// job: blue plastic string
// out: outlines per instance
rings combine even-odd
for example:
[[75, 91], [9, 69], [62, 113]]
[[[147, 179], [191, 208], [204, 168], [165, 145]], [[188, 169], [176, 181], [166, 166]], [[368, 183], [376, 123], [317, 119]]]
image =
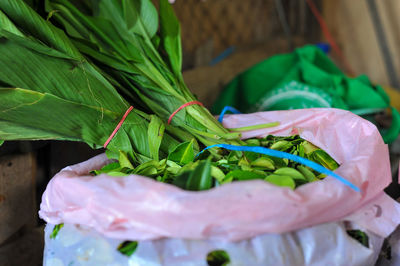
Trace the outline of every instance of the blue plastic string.
[[280, 158], [287, 159], [302, 164], [311, 168], [320, 173], [328, 175], [333, 177], [354, 190], [358, 192], [361, 192], [360, 188], [353, 184], [349, 181], [319, 164], [299, 156], [284, 152], [266, 148], [258, 146], [238, 146], [226, 144], [216, 144], [207, 147], [197, 154], [196, 157], [202, 153], [207, 150], [215, 147], [219, 147], [230, 150], [241, 151], [245, 151], [258, 153]]
[[227, 111], [229, 111], [235, 114], [240, 114], [242, 113], [233, 107], [229, 106], [225, 106], [222, 111], [220, 115], [219, 114], [219, 118], [218, 120], [221, 124], [223, 120], [223, 118], [224, 116]]
[[225, 50], [215, 58], [213, 59], [212, 60], [209, 65], [212, 66], [216, 65], [217, 64], [225, 59], [235, 51], [235, 47], [233, 45]]

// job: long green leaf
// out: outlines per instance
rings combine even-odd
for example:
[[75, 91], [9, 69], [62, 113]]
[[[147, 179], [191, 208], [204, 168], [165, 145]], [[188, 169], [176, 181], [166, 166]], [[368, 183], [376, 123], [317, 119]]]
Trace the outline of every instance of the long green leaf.
[[149, 146], [151, 157], [155, 160], [159, 160], [159, 151], [163, 137], [165, 129], [165, 126], [161, 119], [156, 116], [152, 115], [151, 118], [148, 129], [148, 138]]
[[[62, 139], [83, 141], [94, 147], [102, 146], [116, 126], [129, 105], [122, 98], [108, 81], [86, 61], [79, 61], [62, 52], [28, 39], [3, 30], [0, 34], [0, 69], [0, 83], [14, 87], [1, 89], [0, 110], [0, 116], [1, 130], [0, 139], [8, 140], [23, 139]], [[147, 133], [148, 127], [148, 121], [133, 111], [129, 116], [108, 147], [117, 154], [119, 150], [128, 152], [133, 150], [141, 155], [150, 157], [150, 152]], [[162, 146], [166, 152], [177, 145], [177, 141], [166, 134]]]
[[212, 183], [211, 168], [211, 157], [206, 160], [200, 163], [191, 173], [189, 177], [186, 185], [186, 189], [189, 190], [197, 191], [210, 189], [213, 185]]
[[25, 88], [45, 93], [50, 93], [61, 98], [80, 103], [89, 105], [93, 105], [104, 109], [113, 110], [117, 113], [123, 113], [129, 106], [103, 76], [92, 68], [87, 62], [81, 62], [74, 59], [68, 59], [68, 56], [32, 41], [11, 34], [1, 37], [1, 31], [0, 34], [1, 41], [0, 48], [0, 54], [2, 55], [0, 59], [0, 80], [5, 83], [16, 87]]
[[23, 28], [25, 32], [29, 32], [29, 35], [33, 36], [54, 49], [61, 51], [73, 57], [78, 59], [83, 58], [79, 52], [72, 44], [69, 39], [62, 30], [55, 27], [50, 23], [44, 20], [30, 7], [21, 0], [17, 1], [13, 0], [0, 0], [0, 10], [4, 12], [10, 20], [14, 22], [17, 27]]
[[19, 36], [24, 36], [22, 32], [16, 27], [2, 11], [0, 11], [0, 29], [7, 31]]
[[[142, 35], [145, 33], [150, 40], [156, 33], [158, 28], [158, 24], [157, 11], [156, 9], [150, 0], [121, 0], [124, 17], [128, 30]], [[103, 2], [107, 2], [107, 0], [103, 0]]]
[[[0, 88], [0, 126], [1, 124], [0, 138], [6, 140], [25, 139], [28, 137], [34, 139], [48, 139], [49, 137], [57, 139], [79, 140], [84, 141], [92, 146], [96, 145], [101, 145], [106, 139], [108, 132], [113, 126], [117, 114], [110, 112], [103, 112], [102, 128], [100, 127], [97, 119], [102, 113], [99, 108], [92, 106], [87, 106], [77, 103], [70, 102], [49, 94], [18, 88]], [[3, 126], [7, 123], [8, 127]], [[68, 109], [68, 114], [65, 113]]]
[[182, 58], [182, 52], [180, 34], [180, 27], [179, 22], [175, 15], [171, 5], [167, 0], [160, 0], [160, 25], [161, 38], [163, 46], [168, 55], [169, 62], [172, 69], [175, 75], [181, 76]]

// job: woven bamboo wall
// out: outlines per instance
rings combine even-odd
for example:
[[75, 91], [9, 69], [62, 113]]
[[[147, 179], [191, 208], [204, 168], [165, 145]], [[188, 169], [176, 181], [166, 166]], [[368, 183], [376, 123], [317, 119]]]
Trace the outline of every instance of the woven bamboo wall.
[[247, 45], [252, 43], [265, 41], [279, 27], [279, 23], [276, 17], [276, 13], [273, 5], [274, 1], [264, 0], [210, 0], [206, 1], [192, 0], [178, 0], [173, 6], [182, 26], [182, 32], [183, 48], [186, 53], [192, 53], [207, 42], [212, 40], [214, 53], [218, 54], [228, 47], [233, 46]]
[[[278, 38], [286, 37], [288, 40], [299, 37], [312, 41], [319, 37], [319, 30], [315, 30], [317, 26], [304, 1], [279, 0], [175, 0], [173, 6], [176, 14], [181, 24], [182, 43], [184, 56], [184, 69], [207, 65], [210, 60], [222, 52], [231, 47], [239, 48], [252, 46], [273, 41]], [[282, 16], [278, 16], [278, 6], [280, 6], [291, 35], [288, 39], [288, 33], [283, 31]], [[156, 7], [158, 1], [154, 0]], [[319, 4], [320, 0], [315, 0]]]

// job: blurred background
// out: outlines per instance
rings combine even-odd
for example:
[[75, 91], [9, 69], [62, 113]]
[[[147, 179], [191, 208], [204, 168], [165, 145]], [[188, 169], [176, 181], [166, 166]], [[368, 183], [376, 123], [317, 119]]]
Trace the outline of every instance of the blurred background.
[[[389, 97], [394, 108], [400, 110], [400, 48], [400, 18], [397, 14], [400, 9], [400, 2], [395, 0], [378, 1], [374, 0], [349, 1], [343, 0], [303, 0], [299, 1], [281, 0], [177, 0], [174, 4], [174, 8], [181, 23], [184, 60], [184, 78], [188, 86], [207, 107], [212, 107], [224, 87], [236, 76], [252, 66], [274, 55], [293, 52], [295, 48], [309, 44], [318, 46], [349, 78], [365, 74], [372, 83], [381, 85]], [[83, 161], [104, 151], [100, 150], [93, 151], [85, 144], [69, 142], [38, 141], [40, 142], [6, 142], [0, 148], [0, 265], [6, 261], [11, 265], [41, 265], [43, 246], [43, 222], [39, 219], [37, 214], [42, 194], [49, 180], [64, 167]], [[393, 198], [400, 198], [397, 176], [400, 156], [400, 139], [396, 138], [389, 146], [394, 183], [385, 190]], [[373, 114], [377, 127], [389, 128], [392, 122], [391, 112], [383, 111]], [[32, 6], [40, 8], [44, 1], [30, 0]]]

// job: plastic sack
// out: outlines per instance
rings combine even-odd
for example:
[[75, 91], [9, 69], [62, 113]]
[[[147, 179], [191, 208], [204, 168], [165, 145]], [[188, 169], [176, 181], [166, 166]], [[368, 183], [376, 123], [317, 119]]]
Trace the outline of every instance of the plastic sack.
[[369, 248], [364, 246], [354, 239], [348, 236], [343, 223], [327, 223], [309, 228], [298, 230], [294, 232], [279, 234], [265, 234], [246, 240], [235, 242], [204, 240], [167, 239], [140, 241], [132, 255], [128, 256], [121, 253], [117, 250], [121, 241], [103, 236], [93, 229], [67, 224], [61, 229], [55, 239], [49, 239], [54, 226], [47, 224], [45, 232], [44, 266], [63, 266], [71, 265], [94, 266], [102, 265], [106, 266], [139, 265], [203, 266], [224, 264], [208, 264], [207, 255], [213, 252], [223, 250], [227, 256], [223, 262], [229, 261], [230, 266], [246, 265], [261, 266], [269, 265], [306, 266], [332, 265], [337, 266], [363, 266], [374, 265], [384, 239], [369, 232]]
[[[273, 56], [253, 66], [233, 79], [224, 89], [212, 107], [212, 112], [218, 115], [225, 106], [232, 106], [244, 113], [272, 110], [284, 110], [304, 108], [331, 107], [349, 110], [374, 122], [373, 114], [377, 113], [390, 106], [390, 99], [381, 86], [373, 85], [365, 74], [355, 78], [347, 77], [320, 49], [310, 44], [296, 49], [291, 53]], [[381, 130], [386, 143], [392, 143], [400, 133], [400, 115], [395, 108], [391, 108], [393, 119], [390, 130]]]
[[243, 132], [244, 138], [265, 136], [269, 134], [285, 136], [297, 134], [328, 152], [341, 165], [335, 172], [361, 188], [362, 192], [357, 192], [329, 176], [322, 181], [305, 184], [294, 190], [283, 187], [277, 187], [261, 180], [231, 183], [205, 191], [197, 192], [188, 191], [141, 176], [113, 177], [105, 175], [93, 176], [87, 175], [91, 170], [100, 168], [108, 162], [104, 154], [83, 163], [65, 168], [50, 181], [43, 195], [40, 212], [40, 216], [47, 222], [53, 224], [66, 223], [83, 225], [92, 227], [105, 236], [122, 240], [128, 239], [141, 240], [156, 239], [164, 237], [194, 239], [242, 240], [266, 233], [283, 233], [323, 223], [342, 220], [351, 221], [382, 237], [389, 235], [400, 222], [400, 206], [382, 191], [391, 181], [391, 176], [388, 150], [375, 126], [369, 122], [347, 111], [336, 109], [303, 109], [299, 110], [263, 112], [251, 114], [227, 116], [224, 120], [224, 126], [233, 128], [279, 121], [281, 125], [272, 128]]

